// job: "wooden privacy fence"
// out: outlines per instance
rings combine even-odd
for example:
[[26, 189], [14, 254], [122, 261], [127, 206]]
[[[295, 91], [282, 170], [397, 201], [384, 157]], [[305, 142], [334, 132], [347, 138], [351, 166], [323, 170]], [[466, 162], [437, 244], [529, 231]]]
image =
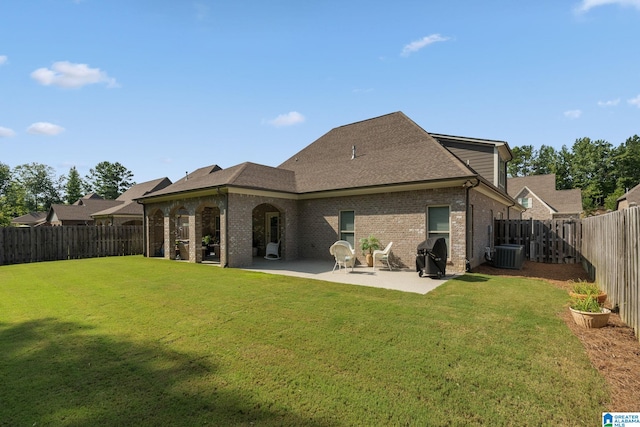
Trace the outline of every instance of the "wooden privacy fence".
[[580, 250], [581, 244], [581, 220], [562, 219], [554, 220], [494, 220], [494, 245], [511, 244], [523, 245], [527, 259], [532, 261], [546, 263], [573, 263], [580, 262], [582, 258]]
[[584, 257], [584, 265], [589, 274], [608, 295], [608, 302], [614, 306], [618, 306], [620, 315], [623, 321], [634, 329], [637, 337], [640, 330], [640, 291], [640, 250], [639, 246], [640, 232], [640, 206], [595, 217], [590, 217], [583, 220], [583, 232], [582, 253]]
[[14, 227], [0, 228], [0, 265], [72, 259], [111, 256], [143, 254], [143, 226], [58, 226], [53, 227], [18, 228]]

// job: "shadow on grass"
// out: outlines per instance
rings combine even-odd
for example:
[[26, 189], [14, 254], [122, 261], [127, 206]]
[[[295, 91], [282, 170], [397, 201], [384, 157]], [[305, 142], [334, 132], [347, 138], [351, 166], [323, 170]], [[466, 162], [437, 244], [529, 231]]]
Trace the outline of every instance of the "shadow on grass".
[[490, 278], [484, 277], [478, 275], [468, 274], [464, 274], [464, 275], [453, 278], [452, 280], [456, 281], [471, 282], [485, 282], [490, 280]]
[[41, 319], [17, 324], [0, 323], [0, 376], [2, 383], [0, 390], [0, 425], [204, 425], [306, 425], [325, 426], [331, 424], [302, 418], [285, 410], [271, 410], [250, 397], [251, 390], [239, 391], [231, 389], [217, 372], [218, 367], [207, 358], [168, 350], [159, 343], [140, 344], [114, 336], [96, 334], [91, 326], [52, 319]]

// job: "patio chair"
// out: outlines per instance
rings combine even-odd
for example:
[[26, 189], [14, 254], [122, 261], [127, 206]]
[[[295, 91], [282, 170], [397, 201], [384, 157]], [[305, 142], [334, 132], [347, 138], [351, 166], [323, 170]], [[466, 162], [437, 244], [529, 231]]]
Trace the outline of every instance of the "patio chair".
[[334, 245], [337, 244], [341, 244], [348, 247], [355, 258], [356, 252], [355, 250], [348, 241], [344, 240], [339, 240], [334, 243]]
[[333, 272], [335, 272], [336, 266], [339, 270], [344, 266], [346, 274], [348, 266], [352, 268], [352, 272], [355, 265], [356, 258], [355, 253], [351, 248], [347, 241], [339, 241], [330, 246], [330, 253], [334, 256], [335, 262]]
[[270, 260], [278, 260], [280, 259], [279, 252], [279, 247], [280, 241], [276, 242], [276, 243], [272, 242], [268, 243], [266, 247], [266, 253], [264, 257], [265, 259]]
[[386, 263], [390, 271], [392, 271], [391, 264], [390, 266], [389, 260], [390, 250], [392, 246], [393, 242], [390, 242], [385, 248], [384, 250], [375, 250], [373, 253], [373, 270], [375, 270], [376, 265], [376, 261], [379, 260], [384, 263]]

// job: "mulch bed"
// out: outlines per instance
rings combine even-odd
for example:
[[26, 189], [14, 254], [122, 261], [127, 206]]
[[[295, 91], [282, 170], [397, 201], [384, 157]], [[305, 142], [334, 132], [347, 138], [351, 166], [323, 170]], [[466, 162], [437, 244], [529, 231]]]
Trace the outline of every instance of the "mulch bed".
[[[640, 411], [640, 342], [634, 334], [633, 330], [622, 321], [617, 313], [612, 313], [607, 326], [599, 329], [586, 329], [579, 326], [574, 322], [568, 309], [560, 315], [570, 330], [580, 339], [584, 346], [593, 366], [601, 372], [611, 391], [611, 401], [607, 406], [607, 411], [618, 412], [635, 412]], [[500, 269], [484, 264], [474, 269], [473, 272], [489, 275], [534, 278], [543, 279], [561, 288], [568, 290], [572, 287], [572, 281], [589, 279], [580, 264], [545, 264], [526, 261], [522, 270], [514, 270]]]

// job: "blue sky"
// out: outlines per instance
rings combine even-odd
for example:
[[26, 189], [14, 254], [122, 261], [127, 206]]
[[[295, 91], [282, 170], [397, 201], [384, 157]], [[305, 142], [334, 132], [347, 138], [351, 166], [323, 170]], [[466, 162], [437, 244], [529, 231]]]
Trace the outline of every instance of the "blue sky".
[[570, 145], [578, 138], [604, 139], [616, 146], [640, 130], [640, 0], [459, 1], [455, 0], [336, 1], [250, 0], [2, 0], [0, 8], [0, 162], [12, 166], [34, 162], [51, 165], [58, 175], [66, 175], [72, 165], [84, 176], [100, 161], [119, 162], [133, 172], [137, 183], [168, 176], [173, 182], [199, 167], [215, 164], [225, 168], [247, 161], [276, 166], [335, 127], [401, 110], [428, 132], [508, 141], [511, 146]]

